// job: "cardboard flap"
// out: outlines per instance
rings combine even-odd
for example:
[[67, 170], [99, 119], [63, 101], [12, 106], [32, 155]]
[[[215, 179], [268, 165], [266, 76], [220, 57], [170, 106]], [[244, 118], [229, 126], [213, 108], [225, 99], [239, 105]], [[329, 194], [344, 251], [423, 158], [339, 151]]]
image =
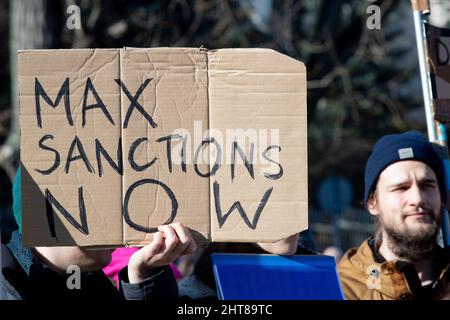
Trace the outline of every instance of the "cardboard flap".
[[[272, 50], [264, 49], [224, 49], [208, 53], [209, 77], [210, 127], [214, 129], [212, 136], [219, 140], [223, 139], [225, 164], [211, 180], [211, 208], [212, 240], [220, 242], [231, 241], [263, 241], [272, 242], [289, 236], [307, 228], [307, 160], [306, 69], [302, 63]], [[226, 216], [233, 204], [239, 205], [227, 218]], [[245, 160], [241, 156], [240, 151], [245, 154]]]
[[[96, 140], [111, 156], [117, 162], [118, 139], [121, 133], [120, 106], [120, 92], [118, 86], [114, 85], [114, 79], [120, 78], [118, 49], [86, 49], [84, 50], [50, 50], [22, 51], [18, 53], [19, 69], [21, 143], [22, 187], [23, 241], [25, 245], [53, 246], [58, 245], [116, 245], [122, 242], [121, 198], [117, 196], [121, 193], [121, 175], [116, 173], [106, 162], [104, 158], [101, 159], [102, 169], [96, 159]], [[48, 205], [52, 205], [54, 213]]]
[[[124, 240], [127, 245], [143, 245], [151, 240], [153, 229], [164, 223], [180, 222], [189, 227], [198, 241], [210, 240], [209, 216], [209, 180], [197, 175], [193, 166], [194, 136], [195, 125], [202, 125], [206, 130], [208, 123], [207, 70], [205, 54], [198, 49], [170, 48], [156, 48], [154, 49], [131, 49], [121, 50], [122, 81], [134, 95], [142, 84], [148, 83], [138, 101], [152, 119], [152, 123], [135, 108], [132, 112], [127, 125], [122, 132], [124, 154], [129, 161], [125, 162], [122, 197], [131, 221], [124, 223]], [[130, 103], [130, 99], [126, 95], [122, 95], [122, 121], [125, 122]], [[185, 146], [185, 161], [181, 156], [182, 147]], [[207, 164], [203, 166], [203, 171], [207, 171]]]

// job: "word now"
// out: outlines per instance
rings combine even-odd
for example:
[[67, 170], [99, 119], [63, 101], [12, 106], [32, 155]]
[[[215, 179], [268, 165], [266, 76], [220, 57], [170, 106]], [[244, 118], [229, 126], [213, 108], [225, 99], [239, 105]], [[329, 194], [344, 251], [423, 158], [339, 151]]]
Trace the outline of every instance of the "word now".
[[[73, 216], [53, 195], [47, 187], [45, 190], [45, 199], [48, 225], [51, 236], [57, 240], [54, 218], [53, 206], [57, 209], [68, 222], [84, 235], [89, 235], [89, 227], [87, 221], [87, 212], [84, 199], [83, 187], [81, 185], [78, 189], [79, 223]], [[173, 192], [166, 184], [154, 179], [141, 179], [132, 184], [126, 191], [122, 208], [122, 213], [124, 220], [129, 226], [135, 230], [147, 233], [154, 233], [158, 231], [157, 227], [144, 226], [137, 224], [131, 219], [129, 211], [129, 205], [132, 194], [136, 189], [146, 184], [151, 184], [162, 188], [170, 199], [172, 208], [168, 220], [162, 224], [169, 224], [173, 222], [176, 217], [178, 209], [178, 202]], [[273, 190], [273, 186], [269, 188], [262, 197], [252, 220], [250, 220], [240, 202], [236, 201], [224, 215], [223, 213], [220, 200], [220, 186], [216, 180], [213, 184], [213, 188], [215, 212], [220, 229], [234, 210], [237, 210], [245, 223], [250, 229], [255, 230], [262, 212]]]

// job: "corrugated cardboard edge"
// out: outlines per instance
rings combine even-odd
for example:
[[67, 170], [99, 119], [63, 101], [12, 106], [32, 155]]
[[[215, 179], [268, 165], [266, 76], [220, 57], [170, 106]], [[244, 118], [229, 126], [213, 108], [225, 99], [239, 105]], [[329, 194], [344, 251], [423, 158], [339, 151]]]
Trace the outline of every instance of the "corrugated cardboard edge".
[[[123, 214], [123, 208], [124, 190], [123, 192], [124, 186], [124, 180], [125, 174], [121, 176], [121, 187], [120, 185], [121, 190], [120, 195], [121, 193], [121, 199], [122, 209], [121, 207], [122, 216], [121, 220], [122, 226], [122, 245], [126, 247], [129, 247], [125, 240], [125, 226]], [[122, 79], [122, 49], [118, 49], [119, 61], [119, 79]], [[122, 124], [122, 106], [123, 90], [119, 90], [120, 94], [120, 123]], [[120, 135], [121, 141], [124, 141], [122, 125], [120, 127]], [[124, 158], [124, 145], [122, 142], [122, 158]], [[123, 174], [124, 172], [125, 173], [125, 166], [124, 169]]]
[[[209, 130], [211, 126], [211, 122], [210, 115], [211, 115], [210, 108], [210, 83], [209, 60], [209, 50], [204, 48], [200, 48], [200, 49], [204, 54], [206, 60], [207, 80], [207, 95], [208, 117], [208, 130]], [[211, 242], [213, 237], [212, 232], [211, 216], [211, 212], [213, 208], [213, 201], [211, 193], [211, 175], [208, 180], [209, 184], [208, 193], [209, 191], [209, 207], [208, 218], [209, 228], [208, 241]], [[211, 152], [212, 152], [212, 148], [210, 148], [209, 156], [209, 160], [210, 172], [211, 170], [211, 165], [212, 167], [211, 161], [212, 157]]]

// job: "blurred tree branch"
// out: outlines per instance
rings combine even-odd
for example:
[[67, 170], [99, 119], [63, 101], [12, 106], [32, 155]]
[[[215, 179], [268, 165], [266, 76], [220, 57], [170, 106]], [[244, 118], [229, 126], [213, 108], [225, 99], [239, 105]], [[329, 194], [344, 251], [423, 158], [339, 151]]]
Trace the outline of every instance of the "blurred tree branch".
[[15, 173], [19, 156], [19, 112], [17, 68], [17, 50], [37, 48], [51, 48], [56, 46], [58, 41], [59, 31], [58, 22], [60, 18], [60, 14], [56, 14], [51, 11], [59, 8], [52, 3], [51, 7], [49, 2], [45, 0], [37, 0], [33, 1], [21, 0], [10, 0], [9, 5], [10, 15], [9, 28], [10, 34], [9, 41], [10, 57], [11, 93], [11, 120], [10, 129], [6, 141], [1, 145], [0, 152], [0, 164], [11, 178]]

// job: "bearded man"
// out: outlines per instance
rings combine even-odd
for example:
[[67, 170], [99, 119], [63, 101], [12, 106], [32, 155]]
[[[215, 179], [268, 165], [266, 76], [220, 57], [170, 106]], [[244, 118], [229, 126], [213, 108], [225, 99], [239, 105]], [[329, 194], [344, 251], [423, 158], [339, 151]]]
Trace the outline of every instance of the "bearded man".
[[338, 266], [338, 271], [343, 291], [346, 299], [387, 299], [391, 300], [424, 299], [441, 299], [450, 297], [450, 254], [436, 243], [444, 207], [447, 201], [444, 170], [441, 160], [429, 142], [418, 131], [410, 131], [400, 134], [386, 135], [377, 142], [366, 164], [365, 173], [365, 186], [364, 203], [370, 214], [374, 216], [378, 226], [375, 235], [364, 242], [358, 248], [350, 249], [344, 256]]

